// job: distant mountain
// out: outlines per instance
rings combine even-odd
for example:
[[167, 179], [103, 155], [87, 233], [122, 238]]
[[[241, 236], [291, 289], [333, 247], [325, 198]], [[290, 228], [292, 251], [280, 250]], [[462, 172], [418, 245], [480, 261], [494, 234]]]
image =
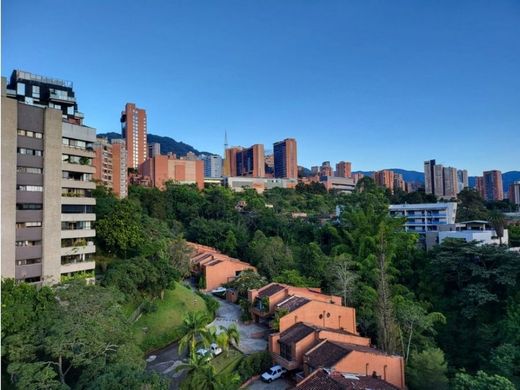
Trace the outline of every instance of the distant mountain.
[[[160, 143], [161, 154], [174, 153], [179, 157], [184, 156], [189, 152], [193, 152], [197, 155], [205, 154], [209, 155], [213, 155], [214, 153], [200, 151], [196, 149], [190, 145], [175, 140], [169, 137], [163, 136], [154, 135], [149, 133], [147, 136], [147, 143]], [[105, 137], [109, 139], [109, 140], [122, 138], [121, 134], [113, 132], [109, 132], [107, 133], [97, 134], [98, 137]]]

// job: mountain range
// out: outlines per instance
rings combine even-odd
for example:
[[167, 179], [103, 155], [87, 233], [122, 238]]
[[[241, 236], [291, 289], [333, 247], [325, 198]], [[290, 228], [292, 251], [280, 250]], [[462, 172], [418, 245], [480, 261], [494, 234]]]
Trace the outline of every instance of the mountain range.
[[[188, 144], [178, 141], [166, 136], [160, 136], [148, 133], [147, 136], [147, 143], [159, 143], [161, 146], [161, 154], [173, 153], [180, 157], [180, 156], [184, 156], [189, 152], [199, 155], [203, 154], [212, 155], [215, 153], [200, 151]], [[415, 182], [424, 184], [424, 173], [422, 172], [397, 168], [390, 168], [393, 172], [398, 173], [403, 175], [403, 179], [408, 182]], [[502, 174], [504, 191], [508, 191], [509, 185], [514, 181], [520, 181], [520, 171], [509, 171]], [[110, 140], [115, 139], [122, 138], [121, 134], [114, 132], [109, 132], [107, 133], [97, 134], [98, 137], [104, 137]], [[476, 176], [469, 176], [469, 183], [470, 187], [474, 187], [476, 182]], [[375, 171], [356, 171], [352, 173], [361, 173], [367, 176], [371, 176]], [[310, 170], [304, 168], [305, 172], [310, 174]]]

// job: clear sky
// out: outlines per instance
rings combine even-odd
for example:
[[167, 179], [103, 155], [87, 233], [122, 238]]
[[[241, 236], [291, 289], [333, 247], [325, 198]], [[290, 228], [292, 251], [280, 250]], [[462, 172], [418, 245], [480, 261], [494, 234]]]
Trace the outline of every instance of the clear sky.
[[343, 0], [156, 0], [152, 1], [80, 0], [2, 0], [2, 75], [8, 76], [14, 68], [74, 81], [80, 110], [86, 114], [85, 123], [103, 132], [120, 130], [119, 115], [126, 101], [147, 109], [150, 132], [186, 142], [199, 149], [222, 153], [225, 129], [231, 145], [263, 143], [271, 150], [273, 142], [290, 136], [298, 140], [299, 165], [317, 165], [324, 161], [351, 160], [354, 171], [397, 167], [422, 171], [423, 161], [432, 157], [447, 165], [468, 169], [472, 176], [485, 169], [520, 170], [520, 2], [516, 0], [357, 1]]

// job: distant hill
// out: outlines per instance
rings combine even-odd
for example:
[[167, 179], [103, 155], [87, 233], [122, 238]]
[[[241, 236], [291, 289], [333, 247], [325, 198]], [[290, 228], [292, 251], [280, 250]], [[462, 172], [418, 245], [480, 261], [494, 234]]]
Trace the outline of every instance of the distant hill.
[[[184, 156], [189, 152], [193, 152], [197, 155], [205, 154], [209, 155], [213, 155], [215, 153], [200, 151], [196, 149], [190, 145], [175, 140], [169, 137], [164, 136], [160, 136], [152, 134], [147, 134], [147, 143], [159, 143], [161, 146], [161, 154], [174, 153], [179, 157]], [[109, 140], [122, 138], [121, 134], [113, 132], [109, 132], [107, 133], [97, 134], [98, 137], [105, 137], [109, 139]]]

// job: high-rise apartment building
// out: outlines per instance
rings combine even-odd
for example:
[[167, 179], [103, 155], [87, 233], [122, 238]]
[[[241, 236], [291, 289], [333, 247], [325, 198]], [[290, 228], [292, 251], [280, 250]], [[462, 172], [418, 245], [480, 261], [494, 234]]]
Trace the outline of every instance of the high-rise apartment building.
[[476, 179], [476, 183], [475, 188], [482, 198], [485, 198], [484, 181], [484, 180], [483, 176], [477, 176]]
[[518, 205], [520, 205], [520, 181], [516, 181], [511, 184], [510, 184], [508, 192], [508, 197], [511, 203]]
[[354, 173], [353, 172], [352, 177], [354, 181], [354, 183], [356, 183], [361, 180], [364, 176], [364, 174], [360, 173]]
[[213, 178], [218, 178], [222, 177], [222, 158], [217, 155], [203, 155], [202, 159], [204, 163], [204, 177]]
[[382, 171], [378, 171], [374, 172], [373, 177], [377, 185], [382, 186], [389, 189], [393, 192], [394, 184], [394, 172], [390, 170], [380, 170]]
[[223, 174], [227, 177], [233, 177], [237, 176], [237, 153], [241, 151], [243, 149], [240, 147], [230, 147], [232, 148], [227, 148], [225, 151], [224, 170]]
[[152, 143], [148, 144], [148, 152], [147, 157], [149, 158], [161, 155], [161, 150], [160, 143]]
[[468, 188], [469, 187], [469, 183], [468, 174], [467, 170], [457, 170], [458, 184], [458, 192], [460, 193], [464, 188]]
[[[96, 252], [93, 240], [95, 233], [92, 225], [95, 220], [93, 190], [96, 184], [91, 180], [95, 170], [93, 164], [94, 154], [95, 129], [82, 125], [83, 115], [78, 112], [72, 87], [72, 83], [19, 71], [15, 71], [16, 76], [7, 87], [2, 78], [2, 130], [1, 134], [2, 164], [1, 213], [2, 217], [1, 250], [1, 276], [31, 283], [58, 283], [63, 275], [71, 276], [79, 273], [92, 280], [95, 264], [92, 255]], [[33, 95], [28, 99], [25, 95], [29, 92]]]
[[270, 178], [274, 177], [275, 164], [274, 159], [274, 154], [266, 151], [265, 158], [264, 156], [265, 166], [265, 173], [266, 177], [270, 177]]
[[489, 171], [484, 171], [483, 174], [484, 196], [484, 199], [490, 201], [499, 200], [503, 200], [503, 187], [502, 176], [501, 171], [497, 170], [493, 170]]
[[393, 188], [395, 192], [398, 188], [399, 189], [403, 191], [406, 191], [406, 183], [404, 179], [402, 174], [394, 173]]
[[113, 177], [112, 146], [106, 138], [97, 138], [94, 147], [95, 154], [94, 163], [95, 171], [93, 175], [93, 179], [99, 181], [106, 187], [112, 190], [113, 182]]
[[148, 152], [147, 145], [147, 120], [146, 111], [143, 109], [137, 108], [134, 103], [127, 103], [124, 110], [121, 114], [122, 135], [125, 140], [127, 149], [127, 164], [128, 168], [138, 169], [140, 164], [146, 160]]
[[321, 166], [320, 169], [320, 176], [333, 176], [333, 171], [331, 166], [330, 161], [324, 161]]
[[261, 144], [256, 144], [250, 147], [242, 149], [236, 152], [236, 176], [265, 177], [265, 161], [264, 146]]
[[127, 176], [127, 159], [125, 143], [124, 139], [113, 139], [110, 144], [107, 139], [101, 138], [97, 138], [94, 148], [96, 155], [94, 159], [94, 165], [96, 169], [93, 178], [103, 183], [103, 185], [112, 190], [113, 193], [121, 199], [127, 196], [128, 181]]
[[443, 167], [443, 181], [444, 191], [443, 196], [451, 198], [457, 196], [459, 187], [458, 182], [457, 168], [447, 167]]
[[277, 178], [289, 178], [298, 179], [297, 150], [297, 144], [295, 138], [288, 138], [284, 140], [274, 143], [273, 147], [274, 159], [274, 176]]
[[335, 173], [337, 177], [342, 177], [349, 178], [352, 176], [351, 169], [351, 163], [346, 161], [341, 161], [336, 164], [336, 171]]

